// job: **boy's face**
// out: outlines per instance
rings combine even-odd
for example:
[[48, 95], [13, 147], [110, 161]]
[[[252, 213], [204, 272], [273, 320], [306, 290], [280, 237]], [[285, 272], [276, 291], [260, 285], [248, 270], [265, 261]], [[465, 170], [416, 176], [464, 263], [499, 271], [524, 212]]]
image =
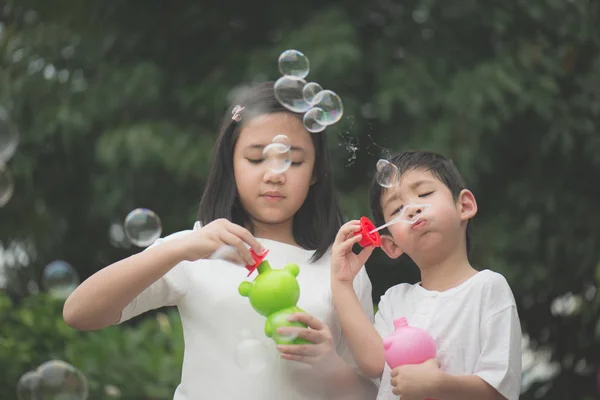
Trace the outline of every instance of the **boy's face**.
[[[390, 257], [397, 258], [403, 253], [407, 254], [416, 262], [433, 251], [439, 253], [451, 251], [465, 241], [465, 232], [467, 220], [474, 216], [478, 209], [471, 191], [463, 190], [455, 202], [449, 188], [430, 172], [423, 169], [417, 169], [405, 172], [401, 177], [399, 184], [383, 191], [380, 201], [385, 221], [389, 222], [404, 212], [405, 219], [416, 213], [419, 217], [416, 223], [410, 224], [403, 222], [396, 223], [388, 227], [391, 237], [384, 236], [383, 248]], [[411, 205], [424, 205], [431, 205], [427, 207], [411, 207]]]

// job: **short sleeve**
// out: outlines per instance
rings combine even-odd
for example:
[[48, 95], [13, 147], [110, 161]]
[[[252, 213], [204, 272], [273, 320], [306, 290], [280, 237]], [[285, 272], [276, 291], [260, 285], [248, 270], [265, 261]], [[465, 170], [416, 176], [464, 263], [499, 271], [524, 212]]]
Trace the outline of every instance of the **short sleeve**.
[[[187, 293], [188, 283], [188, 279], [186, 271], [186, 263], [182, 261], [163, 276], [143, 291], [124, 308], [121, 313], [121, 317], [117, 323], [121, 323], [150, 310], [166, 306], [175, 306]], [[190, 233], [190, 230], [175, 233], [164, 238], [159, 239], [144, 251], [157, 247], [164, 243]]]
[[390, 291], [388, 290], [385, 294], [381, 296], [380, 301], [378, 304], [378, 310], [374, 318], [374, 326], [375, 328], [382, 338], [388, 337], [392, 332], [390, 329], [393, 327], [393, 317], [390, 302]]
[[480, 337], [481, 352], [473, 372], [493, 387], [502, 395], [510, 400], [519, 398], [521, 382], [521, 351], [522, 332], [516, 307], [511, 305], [489, 317], [482, 325]]
[[[363, 267], [353, 281], [353, 285], [355, 292], [363, 310], [371, 322], [373, 322], [373, 312], [372, 289], [372, 285], [364, 267]], [[337, 351], [339, 356], [345, 360], [349, 364], [358, 369], [357, 365], [352, 356], [346, 341], [342, 333], [341, 337], [336, 346]]]

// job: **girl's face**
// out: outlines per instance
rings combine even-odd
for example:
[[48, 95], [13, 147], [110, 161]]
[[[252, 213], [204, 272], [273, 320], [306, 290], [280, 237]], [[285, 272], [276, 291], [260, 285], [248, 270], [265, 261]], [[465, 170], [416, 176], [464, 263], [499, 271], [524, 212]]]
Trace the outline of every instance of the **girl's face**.
[[[241, 204], [253, 221], [265, 224], [279, 224], [290, 222], [305, 200], [311, 185], [316, 181], [313, 175], [313, 170], [315, 162], [315, 149], [310, 136], [299, 119], [290, 113], [280, 112], [253, 118], [244, 124], [234, 149], [233, 158], [234, 174]], [[285, 135], [290, 139], [292, 165], [285, 171], [280, 173], [271, 171], [262, 157], [263, 150], [272, 140], [276, 135]]]

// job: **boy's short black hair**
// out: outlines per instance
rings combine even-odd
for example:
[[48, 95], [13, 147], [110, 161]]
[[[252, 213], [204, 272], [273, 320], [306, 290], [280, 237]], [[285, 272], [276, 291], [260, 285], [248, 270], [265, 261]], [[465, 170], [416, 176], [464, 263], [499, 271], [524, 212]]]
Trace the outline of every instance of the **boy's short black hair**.
[[[443, 183], [450, 190], [455, 201], [457, 200], [460, 192], [467, 187], [463, 178], [453, 162], [453, 161], [437, 153], [426, 151], [407, 151], [399, 153], [393, 155], [389, 161], [398, 168], [399, 178], [406, 172], [421, 169], [428, 171]], [[377, 226], [384, 224], [385, 222], [380, 202], [384, 188], [378, 183], [375, 175], [371, 185], [370, 198], [371, 211], [373, 216], [374, 222]], [[470, 253], [471, 243], [471, 221], [467, 221], [466, 240], [467, 253]], [[383, 232], [389, 233], [386, 228]]]

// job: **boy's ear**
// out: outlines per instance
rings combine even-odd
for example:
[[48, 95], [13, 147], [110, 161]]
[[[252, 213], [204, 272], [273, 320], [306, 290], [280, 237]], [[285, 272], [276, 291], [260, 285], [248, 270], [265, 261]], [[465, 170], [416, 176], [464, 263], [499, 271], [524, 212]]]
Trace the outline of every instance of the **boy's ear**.
[[464, 188], [460, 193], [458, 197], [457, 204], [458, 210], [460, 214], [461, 221], [466, 221], [472, 218], [476, 215], [478, 209], [476, 200], [472, 192]]
[[381, 247], [388, 257], [392, 259], [396, 259], [401, 256], [404, 252], [394, 241], [392, 237], [388, 235], [381, 235], [382, 241]]

